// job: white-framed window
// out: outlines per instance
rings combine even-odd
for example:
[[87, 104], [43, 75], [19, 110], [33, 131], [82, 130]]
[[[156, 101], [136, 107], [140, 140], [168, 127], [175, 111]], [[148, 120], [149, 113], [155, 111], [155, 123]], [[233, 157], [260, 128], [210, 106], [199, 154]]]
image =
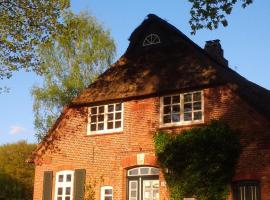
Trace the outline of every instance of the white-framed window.
[[113, 200], [113, 187], [111, 186], [102, 186], [101, 189], [101, 200]]
[[161, 43], [159, 36], [156, 34], [150, 34], [146, 36], [143, 42], [143, 47], [152, 45]]
[[196, 123], [200, 123], [204, 121], [204, 112], [203, 91], [197, 91], [193, 92], [170, 95], [161, 97], [161, 116], [160, 120], [161, 122], [161, 126], [181, 125], [188, 124]]
[[123, 103], [115, 103], [113, 104], [101, 105], [97, 106], [93, 106], [89, 108], [88, 127], [88, 135], [95, 134], [104, 133], [108, 133], [122, 131], [123, 129]]
[[74, 175], [74, 171], [68, 170], [64, 170], [66, 171], [61, 171], [56, 173], [55, 193], [55, 200], [72, 200], [73, 198], [73, 185]]

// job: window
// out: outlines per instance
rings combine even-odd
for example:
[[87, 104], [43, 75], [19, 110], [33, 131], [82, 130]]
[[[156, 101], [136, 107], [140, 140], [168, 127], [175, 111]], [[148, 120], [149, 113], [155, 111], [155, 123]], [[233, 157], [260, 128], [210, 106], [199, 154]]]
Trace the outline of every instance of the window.
[[156, 34], [151, 34], [147, 36], [146, 37], [143, 42], [143, 47], [152, 45], [157, 44], [161, 43], [160, 42], [160, 39], [158, 35]]
[[161, 98], [161, 119], [162, 125], [183, 124], [188, 124], [192, 123], [201, 122], [203, 121], [203, 92], [201, 91], [195, 91], [197, 92], [192, 92], [188, 93], [165, 96]]
[[111, 186], [105, 186], [101, 187], [101, 200], [113, 200], [113, 187]]
[[89, 117], [88, 132], [89, 134], [100, 133], [107, 133], [112, 132], [121, 131], [123, 126], [123, 108], [122, 103], [117, 103], [115, 104], [110, 104], [106, 105], [94, 106], [89, 108]]
[[257, 181], [240, 181], [233, 184], [233, 200], [260, 200], [260, 191], [259, 182]]
[[66, 170], [68, 171], [63, 171], [56, 173], [56, 177], [55, 192], [55, 200], [72, 200], [73, 188], [73, 182], [74, 172], [72, 171], [70, 171]]

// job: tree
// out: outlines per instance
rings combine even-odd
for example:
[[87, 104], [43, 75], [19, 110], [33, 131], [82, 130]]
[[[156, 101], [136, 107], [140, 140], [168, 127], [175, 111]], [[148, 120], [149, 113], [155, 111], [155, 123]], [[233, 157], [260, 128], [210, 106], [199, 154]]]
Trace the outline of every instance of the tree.
[[13, 72], [18, 70], [21, 68], [28, 70], [33, 70], [39, 73], [39, 60], [35, 53], [35, 50], [38, 44], [42, 43], [48, 39], [50, 35], [54, 34], [61, 29], [61, 22], [60, 18], [63, 10], [69, 7], [69, 0], [0, 0], [0, 79], [11, 77]]
[[[228, 24], [228, 23], [226, 19], [226, 15], [230, 15], [232, 11], [235, 6], [240, 0], [189, 0], [189, 1], [192, 5], [190, 12], [191, 16], [191, 18], [189, 22], [192, 30], [192, 34], [195, 34], [197, 30], [205, 28], [210, 29], [210, 30], [217, 29], [220, 24], [222, 24], [225, 28]], [[245, 8], [249, 5], [253, 3], [253, 0], [241, 0], [242, 4], [242, 7]]]
[[99, 24], [95, 18], [86, 13], [80, 13], [79, 15], [75, 15], [69, 12], [64, 15], [64, 25], [65, 27], [60, 35], [56, 35], [50, 39], [50, 41], [39, 46], [38, 50], [42, 63], [40, 67], [44, 76], [44, 83], [42, 87], [34, 86], [32, 90], [32, 95], [34, 98], [34, 103], [33, 107], [35, 120], [36, 135], [38, 140], [43, 138], [58, 116], [64, 105], [70, 102], [73, 98], [79, 94], [81, 90], [87, 86], [101, 73], [110, 65], [115, 53], [115, 46], [108, 31], [104, 31], [103, 27]]
[[21, 141], [13, 144], [5, 144], [0, 146], [0, 184], [1, 188], [0, 193], [0, 200], [8, 199], [11, 200], [27, 200], [32, 199], [34, 178], [34, 166], [25, 162], [30, 155], [33, 150], [36, 146], [35, 144], [29, 144], [25, 141]]

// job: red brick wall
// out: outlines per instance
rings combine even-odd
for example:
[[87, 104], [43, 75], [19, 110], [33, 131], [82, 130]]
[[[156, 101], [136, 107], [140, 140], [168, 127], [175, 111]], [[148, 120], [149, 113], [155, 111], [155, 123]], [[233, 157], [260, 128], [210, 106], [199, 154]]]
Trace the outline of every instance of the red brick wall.
[[[96, 199], [100, 199], [100, 186], [107, 185], [113, 186], [114, 200], [121, 200], [126, 198], [126, 169], [137, 165], [136, 155], [139, 153], [145, 153], [145, 165], [157, 166], [156, 160], [154, 154], [153, 135], [159, 128], [159, 117], [160, 103], [159, 98], [148, 98], [144, 99], [124, 102], [124, 127], [123, 132], [110, 134], [86, 136], [87, 126], [87, 108], [73, 108], [68, 111], [60, 123], [55, 131], [53, 142], [47, 146], [47, 150], [40, 150], [40, 156], [37, 157], [36, 162], [34, 196], [34, 200], [41, 200], [42, 196], [43, 172], [52, 170], [54, 174], [58, 171], [69, 169], [86, 169], [87, 183], [90, 179], [98, 181], [96, 189]], [[204, 90], [205, 123], [212, 119], [224, 119], [234, 128], [241, 129], [241, 141], [243, 146], [243, 150], [233, 180], [252, 179], [257, 179], [261, 181], [262, 195], [262, 200], [270, 200], [270, 123], [242, 100], [235, 95], [228, 87], [218, 87]], [[161, 200], [169, 198], [163, 183], [160, 192]], [[184, 128], [188, 128], [191, 126], [183, 126], [181, 127], [167, 128], [166, 130], [177, 132]], [[161, 181], [164, 180], [161, 174]]]

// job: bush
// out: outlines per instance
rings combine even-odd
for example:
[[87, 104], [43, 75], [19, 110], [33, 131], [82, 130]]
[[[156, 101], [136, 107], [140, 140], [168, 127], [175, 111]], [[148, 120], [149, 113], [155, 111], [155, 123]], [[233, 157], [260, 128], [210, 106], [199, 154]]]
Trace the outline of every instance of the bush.
[[185, 197], [195, 197], [199, 200], [224, 200], [228, 198], [229, 186], [240, 152], [240, 146], [239, 135], [226, 124], [219, 121], [213, 121], [208, 125], [203, 127], [186, 130], [177, 135], [174, 136], [165, 132], [161, 132], [157, 133], [154, 139], [156, 148], [156, 152], [159, 163], [164, 172], [166, 181], [170, 191], [171, 199], [176, 200], [182, 199]]

